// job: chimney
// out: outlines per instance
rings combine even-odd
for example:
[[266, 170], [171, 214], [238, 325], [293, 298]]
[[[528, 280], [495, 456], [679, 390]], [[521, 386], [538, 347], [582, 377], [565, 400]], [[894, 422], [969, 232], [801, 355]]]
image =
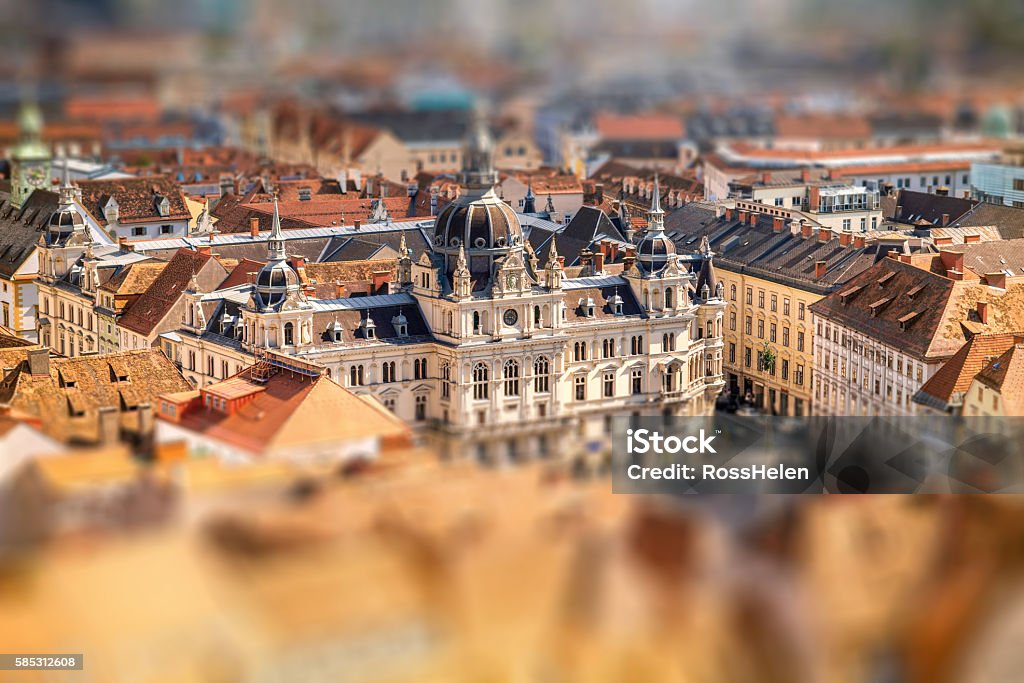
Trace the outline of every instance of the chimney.
[[731, 208], [726, 208], [725, 211], [725, 217], [726, 221], [732, 221], [733, 219], [734, 210]]
[[359, 231], [361, 226], [361, 220], [358, 218], [356, 218], [353, 223], [353, 226], [355, 231]]
[[785, 224], [785, 219], [777, 216], [773, 218], [773, 223], [772, 228], [774, 233], [780, 233], [783, 231]]
[[383, 294], [388, 292], [384, 291], [388, 288], [386, 286], [391, 280], [391, 270], [383, 270], [381, 271], [375, 271], [371, 274], [372, 280], [372, 288], [374, 294]]
[[980, 321], [984, 324], [988, 324], [988, 303], [983, 301], [978, 301], [976, 307], [978, 317]]
[[753, 227], [757, 224], [759, 214], [755, 212], [750, 212], [749, 217], [749, 225]]
[[260, 228], [260, 222], [258, 217], [254, 216], [249, 218], [250, 235], [252, 238], [256, 238], [259, 236]]
[[811, 172], [809, 168], [803, 168], [800, 175], [801, 182], [806, 183], [810, 182], [811, 176]]
[[335, 289], [335, 297], [340, 299], [341, 298], [345, 298], [346, 294], [346, 287], [342, 281], [339, 279], [334, 281]]
[[965, 244], [968, 243], [978, 243], [982, 241], [980, 234], [968, 234], [970, 235], [965, 235], [963, 239]]
[[748, 214], [747, 210], [741, 208], [738, 212], [738, 219], [740, 223], [746, 223]]
[[604, 269], [605, 254], [601, 252], [594, 253], [594, 270], [595, 274], [599, 274], [603, 273]]
[[810, 223], [806, 221], [801, 222], [801, 234], [803, 238], [810, 238], [812, 234], [812, 227]]
[[50, 372], [49, 359], [49, 350], [44, 348], [28, 351], [27, 358], [30, 374], [34, 376], [49, 376]]
[[950, 220], [950, 215], [947, 213], [943, 213], [941, 217], [941, 226], [945, 227], [949, 224]]
[[815, 279], [821, 279], [825, 275], [826, 271], [827, 265], [825, 261], [815, 261]]
[[138, 406], [136, 411], [137, 421], [136, 427], [138, 436], [143, 438], [151, 436], [153, 432], [154, 422], [153, 410], [151, 404], [145, 403]]
[[598, 205], [602, 204], [603, 200], [603, 183], [595, 183], [594, 188], [594, 196], [595, 204]]
[[[935, 246], [947, 246], [952, 245], [952, 236], [943, 236], [941, 237], [935, 237], [933, 241]], [[980, 241], [980, 237], [975, 241]], [[965, 236], [965, 243], [967, 240]]]
[[101, 444], [112, 444], [117, 442], [120, 437], [120, 415], [116, 408], [109, 406], [103, 406], [98, 409], [97, 419], [99, 439]]
[[818, 211], [820, 204], [820, 188], [814, 186], [809, 188], [808, 209], [813, 212]]
[[849, 246], [852, 240], [852, 235], [848, 232], [844, 231], [840, 233], [840, 245], [844, 247]]
[[761, 174], [761, 180], [762, 184], [767, 185], [772, 182], [772, 174], [766, 171]]
[[862, 236], [853, 236], [853, 246], [859, 249], [865, 247], [865, 238]]
[[832, 237], [832, 231], [824, 227], [820, 227], [818, 230], [818, 238], [819, 242], [828, 242]]

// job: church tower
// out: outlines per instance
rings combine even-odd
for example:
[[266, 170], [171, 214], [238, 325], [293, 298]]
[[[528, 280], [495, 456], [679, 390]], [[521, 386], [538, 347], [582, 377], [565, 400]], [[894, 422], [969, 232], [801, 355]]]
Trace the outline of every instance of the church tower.
[[35, 189], [48, 189], [51, 171], [51, 153], [42, 140], [42, 116], [38, 107], [34, 102], [26, 102], [21, 105], [18, 115], [19, 139], [11, 153], [11, 203], [20, 208]]

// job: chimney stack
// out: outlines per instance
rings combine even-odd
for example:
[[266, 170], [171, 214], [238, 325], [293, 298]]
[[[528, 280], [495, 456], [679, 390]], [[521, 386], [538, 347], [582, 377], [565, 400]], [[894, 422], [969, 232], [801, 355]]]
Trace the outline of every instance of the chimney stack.
[[27, 358], [30, 374], [34, 376], [47, 376], [50, 374], [49, 367], [49, 350], [45, 348], [28, 351]]
[[832, 237], [832, 231], [824, 227], [820, 227], [818, 230], [818, 238], [819, 242], [828, 242]]
[[761, 178], [762, 184], [767, 185], [772, 182], [772, 174], [766, 171], [762, 173]]
[[866, 242], [864, 236], [853, 236], [853, 246], [856, 248], [864, 248]]
[[840, 245], [844, 247], [849, 246], [852, 240], [852, 235], [848, 232], [844, 231], [840, 233]]
[[785, 219], [777, 216], [773, 218], [773, 224], [772, 228], [774, 233], [780, 233], [783, 231], [785, 223]]
[[249, 219], [250, 229], [250, 235], [252, 238], [256, 238], [259, 236], [260, 228], [260, 222], [258, 217], [254, 216]]
[[748, 214], [747, 210], [741, 208], [738, 212], [738, 219], [740, 223], [746, 223]]
[[801, 226], [801, 234], [803, 238], [810, 238], [812, 234], [812, 227], [810, 223], [806, 221], [802, 221]]
[[752, 211], [749, 215], [749, 224], [751, 227], [756, 226], [759, 214]]
[[357, 218], [357, 219], [354, 220], [353, 225], [355, 231], [359, 231], [361, 226], [361, 220]]
[[941, 226], [945, 227], [949, 224], [950, 220], [950, 215], [947, 213], [943, 213], [941, 217]]
[[988, 324], [988, 303], [983, 301], [978, 301], [976, 309], [979, 320], [984, 324]]
[[827, 265], [825, 261], [815, 261], [815, 279], [821, 279], [825, 274]]
[[731, 208], [726, 208], [724, 213], [726, 221], [731, 221], [733, 220], [734, 210]]
[[809, 168], [803, 168], [800, 175], [801, 182], [806, 183], [810, 182], [811, 176], [811, 172]]
[[594, 254], [594, 270], [595, 274], [602, 274], [604, 271], [604, 266], [605, 254], [599, 251]]

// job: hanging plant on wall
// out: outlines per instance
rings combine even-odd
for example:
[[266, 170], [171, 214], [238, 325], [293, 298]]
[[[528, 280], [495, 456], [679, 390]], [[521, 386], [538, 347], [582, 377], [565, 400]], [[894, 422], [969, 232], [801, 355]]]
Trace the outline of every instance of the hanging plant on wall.
[[758, 369], [763, 372], [770, 372], [774, 370], [776, 360], [776, 356], [774, 351], [771, 347], [768, 342], [765, 342], [762, 349], [759, 353]]

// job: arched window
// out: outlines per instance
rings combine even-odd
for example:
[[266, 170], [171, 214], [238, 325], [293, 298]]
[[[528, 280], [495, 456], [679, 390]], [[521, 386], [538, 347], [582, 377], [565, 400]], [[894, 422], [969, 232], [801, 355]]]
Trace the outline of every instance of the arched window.
[[427, 358], [421, 358], [419, 359], [414, 359], [414, 379], [418, 380], [427, 378]]
[[540, 356], [535, 359], [533, 366], [534, 378], [534, 391], [538, 393], [548, 393], [550, 390], [550, 364], [548, 358], [544, 356]]
[[284, 343], [287, 347], [294, 344], [294, 326], [292, 322], [287, 322], [284, 326]]
[[540, 306], [534, 306], [534, 324], [537, 328], [542, 326], [542, 321], [541, 310]]
[[472, 374], [473, 390], [473, 398], [477, 400], [482, 400], [487, 399], [489, 394], [488, 389], [489, 374], [486, 364], [481, 362], [476, 364], [473, 368]]
[[504, 395], [510, 397], [519, 395], [519, 365], [516, 360], [512, 359], [505, 362], [503, 370], [504, 388]]
[[454, 313], [450, 311], [447, 314], [447, 332], [450, 334], [454, 331]]
[[587, 358], [587, 342], [575, 342], [574, 347], [574, 361], [585, 361]]
[[482, 333], [480, 312], [473, 312], [473, 334], [480, 334]]
[[709, 338], [714, 337], [714, 327], [713, 322], [709, 320], [706, 324], [706, 336]]
[[396, 366], [394, 361], [389, 361], [382, 364], [382, 381], [386, 383], [396, 382]]
[[444, 361], [441, 365], [441, 393], [443, 399], [447, 399], [450, 397], [451, 377], [451, 365], [448, 361]]
[[631, 355], [639, 355], [643, 353], [643, 336], [632, 336], [631, 339]]
[[674, 308], [674, 301], [673, 290], [671, 287], [667, 287], [665, 291], [665, 308]]
[[350, 386], [362, 386], [364, 383], [364, 369], [362, 365], [354, 365], [350, 367]]
[[731, 284], [730, 287], [730, 298], [732, 301], [736, 301], [737, 295], [737, 288], [735, 284]]

